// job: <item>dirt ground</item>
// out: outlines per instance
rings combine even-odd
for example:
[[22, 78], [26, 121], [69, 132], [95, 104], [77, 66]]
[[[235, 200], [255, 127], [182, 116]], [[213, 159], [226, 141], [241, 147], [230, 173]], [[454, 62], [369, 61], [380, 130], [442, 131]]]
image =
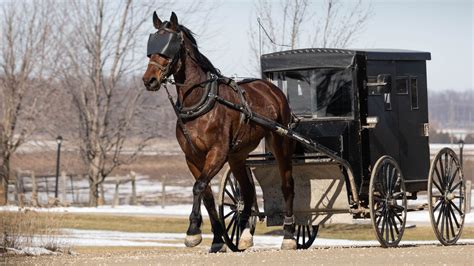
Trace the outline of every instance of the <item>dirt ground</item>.
[[78, 255], [47, 256], [35, 257], [0, 258], [0, 264], [17, 265], [15, 264], [28, 265], [38, 264], [59, 265], [173, 265], [308, 265], [443, 265], [472, 265], [474, 261], [474, 245], [459, 245], [446, 247], [435, 245], [424, 245], [420, 246], [407, 246], [389, 249], [385, 249], [378, 247], [361, 247], [343, 248], [339, 247], [323, 248], [314, 248], [307, 250], [290, 251], [268, 250], [249, 251], [241, 253], [208, 254], [203, 248], [183, 249], [148, 248], [83, 248], [78, 251]]

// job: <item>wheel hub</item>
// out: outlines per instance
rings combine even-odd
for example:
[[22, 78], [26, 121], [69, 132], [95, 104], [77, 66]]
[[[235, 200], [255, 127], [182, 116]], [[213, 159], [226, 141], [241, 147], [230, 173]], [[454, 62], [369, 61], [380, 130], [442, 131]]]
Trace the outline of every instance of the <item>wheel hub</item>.
[[445, 196], [445, 200], [450, 201], [452, 201], [455, 197], [454, 193], [447, 193]]
[[239, 211], [239, 213], [243, 211], [244, 209], [244, 202], [240, 200], [236, 202], [238, 203], [237, 204], [236, 209], [238, 213]]

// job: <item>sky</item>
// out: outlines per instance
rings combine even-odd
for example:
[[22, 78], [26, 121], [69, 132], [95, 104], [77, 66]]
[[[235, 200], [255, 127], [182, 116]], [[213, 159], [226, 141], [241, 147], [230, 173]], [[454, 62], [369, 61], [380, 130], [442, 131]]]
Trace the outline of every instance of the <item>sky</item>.
[[[473, 32], [474, 22], [474, 0], [371, 0], [372, 13], [365, 30], [359, 36], [348, 48], [393, 48], [426, 51], [430, 52], [432, 59], [427, 63], [428, 89], [438, 91], [447, 89], [464, 90], [474, 88], [474, 71], [473, 67], [474, 57], [474, 36]], [[205, 33], [197, 37], [198, 44], [203, 52], [224, 75], [253, 76], [257, 75], [249, 64], [253, 55], [250, 49], [248, 32], [250, 27], [257, 27], [254, 1], [248, 0], [223, 0], [217, 8], [205, 19], [209, 20]], [[193, 30], [198, 31], [191, 25], [186, 25]], [[343, 5], [351, 1], [343, 0]]]

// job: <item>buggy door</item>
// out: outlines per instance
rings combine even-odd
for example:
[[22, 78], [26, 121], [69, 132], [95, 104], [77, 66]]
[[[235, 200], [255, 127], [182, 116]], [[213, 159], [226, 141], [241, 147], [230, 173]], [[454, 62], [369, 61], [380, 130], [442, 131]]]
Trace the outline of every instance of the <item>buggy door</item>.
[[[399, 163], [399, 122], [397, 110], [398, 108], [392, 82], [391, 86], [385, 86], [385, 90], [375, 87], [370, 87], [368, 93], [367, 101], [368, 107], [368, 117], [378, 117], [378, 122], [375, 128], [369, 130], [370, 160], [370, 165], [373, 166], [378, 158], [384, 155], [392, 156]], [[367, 74], [369, 82], [377, 82], [377, 76], [381, 74], [390, 75], [392, 81], [396, 72], [395, 63], [390, 61], [367, 61]]]
[[403, 173], [408, 183], [420, 183], [421, 180], [425, 180], [428, 172], [429, 164], [429, 149], [428, 138], [425, 134], [425, 126], [428, 122], [427, 97], [425, 67], [425, 61], [398, 61], [396, 68], [396, 76], [393, 80], [393, 87], [395, 91], [399, 120], [400, 165]]

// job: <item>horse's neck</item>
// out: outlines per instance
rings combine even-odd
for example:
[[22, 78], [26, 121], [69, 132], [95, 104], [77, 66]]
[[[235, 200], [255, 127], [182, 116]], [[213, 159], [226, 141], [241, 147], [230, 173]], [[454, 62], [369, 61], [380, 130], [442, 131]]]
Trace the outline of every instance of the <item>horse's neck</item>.
[[177, 85], [176, 87], [179, 101], [183, 107], [187, 106], [191, 106], [199, 101], [202, 97], [204, 90], [200, 87], [196, 87], [194, 86], [205, 81], [208, 79], [207, 74], [196, 62], [187, 55], [184, 58], [182, 68], [174, 76], [176, 82], [183, 85]]

